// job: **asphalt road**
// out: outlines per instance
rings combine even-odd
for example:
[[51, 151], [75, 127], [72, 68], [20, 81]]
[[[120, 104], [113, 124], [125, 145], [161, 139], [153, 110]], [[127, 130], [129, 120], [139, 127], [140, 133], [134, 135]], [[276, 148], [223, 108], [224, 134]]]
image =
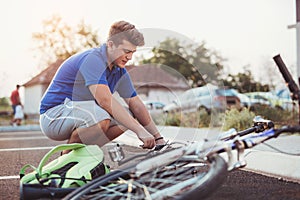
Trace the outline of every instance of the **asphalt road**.
[[[18, 176], [20, 168], [24, 165], [29, 163], [35, 166], [37, 166], [40, 160], [43, 156], [46, 153], [54, 146], [61, 143], [52, 141], [47, 138], [39, 131], [28, 131], [26, 132], [0, 132], [0, 165], [1, 169], [0, 176], [0, 190], [1, 194], [0, 199], [9, 200], [19, 199], [19, 178]], [[300, 199], [300, 184], [286, 181], [277, 178], [273, 178], [242, 170], [238, 170], [230, 173], [226, 181], [209, 199], [213, 200], [217, 199], [270, 199], [279, 200], [283, 199], [288, 200], [293, 200]], [[128, 150], [132, 152], [133, 148]]]

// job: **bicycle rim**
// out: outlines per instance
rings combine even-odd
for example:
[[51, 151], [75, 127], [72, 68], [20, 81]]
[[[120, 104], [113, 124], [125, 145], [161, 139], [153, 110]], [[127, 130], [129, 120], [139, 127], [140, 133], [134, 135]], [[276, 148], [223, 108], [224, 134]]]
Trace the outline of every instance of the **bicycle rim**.
[[113, 172], [97, 179], [67, 195], [64, 199], [134, 199], [138, 200], [145, 199], [198, 199], [207, 197], [221, 185], [227, 175], [227, 164], [220, 156], [216, 155], [206, 161], [197, 159], [184, 159], [184, 157], [174, 162], [164, 166], [160, 166], [155, 169], [136, 177], [134, 173], [135, 171], [135, 166], [130, 167], [125, 170]]

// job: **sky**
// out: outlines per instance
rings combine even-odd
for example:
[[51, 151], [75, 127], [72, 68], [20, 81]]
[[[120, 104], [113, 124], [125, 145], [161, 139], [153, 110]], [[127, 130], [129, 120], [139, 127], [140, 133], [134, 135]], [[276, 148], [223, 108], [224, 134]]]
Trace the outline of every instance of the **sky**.
[[249, 66], [255, 77], [262, 77], [262, 69], [265, 62], [272, 62], [273, 56], [280, 54], [289, 68], [296, 68], [296, 30], [286, 27], [296, 23], [295, 0], [185, 0], [153, 0], [149, 1], [135, 0], [117, 0], [111, 1], [95, 0], [11, 0], [0, 6], [0, 15], [1, 33], [0, 42], [1, 46], [0, 61], [0, 97], [9, 96], [16, 84], [24, 84], [39, 72], [41, 68], [38, 64], [40, 58], [35, 58], [32, 50], [34, 46], [32, 38], [33, 32], [42, 32], [42, 22], [55, 14], [61, 16], [64, 22], [72, 26], [76, 25], [83, 19], [86, 23], [99, 31], [101, 42], [105, 41], [110, 25], [115, 21], [124, 20], [135, 24], [138, 29], [157, 29], [170, 31], [196, 42], [205, 42], [208, 48], [217, 51], [225, 60], [224, 65], [229, 73], [243, 72], [243, 66]]

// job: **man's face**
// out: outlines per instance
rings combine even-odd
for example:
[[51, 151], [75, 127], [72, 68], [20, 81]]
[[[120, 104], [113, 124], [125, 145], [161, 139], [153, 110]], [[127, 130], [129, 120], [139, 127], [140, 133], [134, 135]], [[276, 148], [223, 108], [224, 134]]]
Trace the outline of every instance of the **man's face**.
[[120, 45], [116, 46], [111, 40], [109, 44], [111, 48], [110, 53], [108, 56], [110, 57], [110, 61], [121, 68], [124, 68], [127, 62], [132, 59], [133, 53], [137, 51], [136, 50], [137, 47], [131, 43], [125, 40], [123, 40], [123, 41]]

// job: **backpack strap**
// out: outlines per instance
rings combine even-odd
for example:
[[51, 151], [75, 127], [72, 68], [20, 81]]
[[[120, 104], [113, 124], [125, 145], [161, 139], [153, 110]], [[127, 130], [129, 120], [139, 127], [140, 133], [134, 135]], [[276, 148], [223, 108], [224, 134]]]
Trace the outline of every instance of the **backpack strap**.
[[73, 143], [71, 144], [62, 144], [57, 146], [52, 149], [43, 157], [38, 166], [35, 170], [37, 172], [36, 176], [37, 178], [41, 176], [42, 174], [42, 170], [43, 166], [47, 163], [48, 160], [54, 153], [65, 150], [72, 150], [80, 148], [87, 146], [86, 145], [78, 143]]
[[31, 168], [35, 171], [37, 171], [35, 167], [30, 164], [27, 164], [25, 165], [21, 168], [19, 173], [20, 177], [20, 180], [25, 174], [25, 170], [30, 167]]

